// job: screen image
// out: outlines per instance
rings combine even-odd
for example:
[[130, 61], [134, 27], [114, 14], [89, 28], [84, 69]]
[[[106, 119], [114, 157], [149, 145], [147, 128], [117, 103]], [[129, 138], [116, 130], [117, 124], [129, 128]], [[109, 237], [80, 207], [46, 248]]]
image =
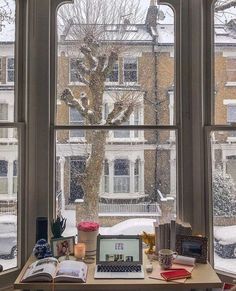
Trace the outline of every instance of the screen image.
[[119, 239], [115, 238], [113, 239], [101, 239], [100, 242], [100, 255], [99, 260], [102, 262], [139, 262], [140, 258], [139, 255], [139, 239]]
[[202, 252], [202, 243], [200, 242], [189, 242], [187, 241], [182, 243], [182, 251], [183, 255], [196, 255], [194, 256], [198, 255], [201, 256]]

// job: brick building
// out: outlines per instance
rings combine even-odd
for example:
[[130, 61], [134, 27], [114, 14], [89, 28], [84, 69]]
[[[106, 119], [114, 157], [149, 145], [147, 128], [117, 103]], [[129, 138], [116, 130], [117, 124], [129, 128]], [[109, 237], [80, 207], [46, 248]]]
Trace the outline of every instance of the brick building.
[[[174, 18], [165, 21], [157, 21], [157, 8], [152, 0], [144, 23], [138, 24], [127, 23], [105, 26], [101, 41], [105, 45], [110, 42], [115, 46], [122, 44], [125, 49], [119, 54], [119, 58], [106, 82], [106, 87], [103, 103], [103, 111], [104, 119], [113, 107], [115, 96], [124, 90], [130, 91], [139, 101], [127, 124], [134, 125], [154, 125], [158, 124], [173, 125], [175, 121], [175, 112], [176, 102], [174, 92]], [[105, 148], [105, 156], [100, 186], [100, 195], [102, 203], [139, 203], [143, 201], [159, 201], [165, 197], [176, 197], [176, 139], [174, 131], [159, 131], [149, 130], [131, 131], [122, 129], [117, 131], [110, 131], [107, 137]], [[236, 122], [236, 99], [235, 95], [236, 81], [236, 58], [235, 21], [231, 20], [226, 25], [220, 24], [215, 26], [215, 34], [216, 60], [215, 64], [216, 84], [215, 104], [216, 112], [216, 124], [223, 124]], [[66, 207], [70, 207], [78, 199], [83, 199], [84, 192], [75, 178], [82, 173], [90, 150], [88, 131], [78, 129], [69, 131], [63, 130], [57, 135], [56, 160], [56, 190], [61, 193]], [[80, 39], [75, 39], [72, 32], [77, 29], [77, 23], [70, 22], [68, 27], [60, 29], [58, 47], [58, 95], [64, 88], [69, 87], [77, 97], [83, 92], [89, 94], [88, 90], [78, 79], [76, 74], [77, 66], [76, 60], [81, 57], [79, 50]], [[0, 117], [1, 122], [13, 120], [14, 84], [14, 36], [3, 27], [0, 36]], [[16, 162], [17, 156], [9, 151], [8, 145], [15, 142], [13, 129], [6, 129], [0, 133], [0, 201], [12, 200], [15, 196], [17, 168]], [[223, 135], [218, 131], [214, 137], [214, 165], [222, 164], [224, 171], [230, 173], [236, 182], [235, 162], [236, 158], [236, 138], [233, 134]], [[57, 104], [57, 123], [61, 125], [68, 124], [82, 125], [86, 123], [81, 115], [58, 99]]]

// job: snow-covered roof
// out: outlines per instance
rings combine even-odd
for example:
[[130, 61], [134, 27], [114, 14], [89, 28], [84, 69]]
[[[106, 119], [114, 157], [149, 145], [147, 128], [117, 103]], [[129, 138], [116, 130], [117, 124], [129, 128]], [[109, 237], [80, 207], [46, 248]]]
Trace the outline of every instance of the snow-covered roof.
[[[4, 20], [0, 23], [0, 42], [14, 42], [15, 40], [15, 25], [14, 20], [10, 22], [10, 23]], [[14, 18], [15, 12], [15, 1], [11, 0], [8, 0], [9, 7], [6, 7], [8, 13]]]

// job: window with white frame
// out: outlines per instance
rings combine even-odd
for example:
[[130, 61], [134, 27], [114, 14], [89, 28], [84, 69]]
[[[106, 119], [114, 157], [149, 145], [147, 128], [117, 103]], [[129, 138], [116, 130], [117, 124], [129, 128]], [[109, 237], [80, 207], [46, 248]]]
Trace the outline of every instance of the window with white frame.
[[123, 76], [125, 84], [126, 82], [129, 83], [129, 82], [136, 83], [138, 82], [138, 71], [137, 62], [137, 58], [126, 57], [123, 61], [124, 61], [123, 68]]
[[[170, 145], [168, 137], [171, 130], [175, 138], [179, 128], [174, 122], [170, 125], [168, 116], [158, 120], [157, 115], [164, 112], [168, 115], [167, 102], [162, 102], [166, 97], [166, 92], [175, 82], [175, 45], [173, 36], [167, 52], [171, 51], [171, 59], [166, 77], [168, 81], [164, 78], [160, 78], [166, 60], [153, 52], [153, 43], [159, 45], [156, 37], [151, 36], [145, 21], [136, 26], [136, 9], [131, 13], [134, 23], [128, 31], [123, 26], [123, 21], [119, 26], [121, 30], [102, 30], [107, 27], [96, 23], [106, 23], [107, 19], [103, 19], [105, 13], [97, 13], [100, 8], [95, 5], [82, 7], [80, 1], [75, 0], [72, 5], [62, 5], [58, 11], [58, 19], [63, 17], [68, 26], [63, 31], [58, 20], [58, 31], [60, 42], [58, 42], [57, 83], [58, 90], [56, 94], [62, 101], [60, 107], [56, 103], [57, 109], [54, 127], [56, 139], [56, 157], [65, 157], [69, 160], [71, 156], [86, 156], [85, 174], [81, 177], [75, 170], [71, 171], [70, 176], [65, 175], [62, 185], [62, 191], [65, 197], [66, 209], [68, 201], [68, 185], [75, 184], [80, 180], [84, 195], [79, 206], [81, 210], [79, 215], [85, 219], [100, 219], [100, 209], [110, 210], [110, 217], [114, 214], [111, 209], [121, 210], [124, 202], [131, 211], [135, 212], [134, 198], [139, 204], [145, 198], [152, 203], [152, 196], [158, 201], [157, 190], [162, 191], [163, 196], [170, 195], [169, 187], [164, 187], [170, 182]], [[74, 86], [67, 88], [61, 72], [68, 67], [63, 68], [63, 64], [61, 51], [62, 47], [69, 54], [76, 56], [82, 55], [82, 62], [78, 65], [75, 58], [70, 70], [72, 72], [70, 81], [76, 81], [77, 72], [84, 77], [79, 80], [84, 84], [83, 90], [87, 103], [80, 98], [82, 88]], [[77, 107], [84, 117], [84, 124], [75, 123], [76, 127], [64, 115], [63, 110], [68, 111], [70, 107]], [[116, 7], [114, 15], [106, 14], [110, 17], [120, 16], [113, 21], [121, 21], [120, 17], [129, 6], [124, 6], [124, 1], [117, 0], [113, 3]], [[83, 19], [84, 15], [89, 15], [98, 17], [92, 28], [94, 33], [89, 35], [84, 25], [88, 19]], [[67, 139], [68, 131], [72, 137], [80, 129], [85, 131], [86, 140], [82, 139], [77, 143], [71, 139]], [[170, 16], [170, 35], [175, 35], [174, 13], [170, 7], [164, 6]], [[86, 13], [79, 15], [80, 21], [70, 24], [69, 15], [76, 19], [78, 12], [84, 9]], [[160, 62], [159, 71], [155, 72], [154, 60]], [[176, 110], [176, 96], [173, 92], [173, 110]], [[143, 15], [144, 19], [150, 5], [148, 0], [145, 4], [147, 9]], [[139, 83], [139, 63], [143, 65]], [[106, 4], [103, 9], [111, 9], [109, 0]], [[177, 147], [173, 139], [173, 152], [177, 152]], [[153, 94], [158, 80], [158, 94]], [[74, 220], [77, 216], [77, 205], [74, 214]], [[153, 9], [157, 13], [157, 7], [154, 2]], [[175, 213], [175, 203], [171, 209]], [[177, 188], [172, 194], [176, 197]], [[109, 204], [118, 204], [110, 208]], [[107, 207], [100, 207], [103, 202]], [[166, 124], [167, 128], [163, 128], [162, 124]], [[114, 86], [110, 83], [120, 83]], [[65, 170], [68, 165], [65, 161]]]
[[[84, 119], [80, 112], [75, 108], [71, 107], [69, 109], [70, 120], [70, 124], [73, 125], [83, 125], [84, 123]], [[84, 137], [85, 135], [85, 134], [84, 130], [80, 129], [76, 129], [72, 131], [70, 131], [70, 139], [74, 139]]]
[[130, 191], [130, 163], [128, 159], [116, 159], [114, 162], [114, 193], [129, 193]]
[[12, 83], [14, 82], [15, 68], [14, 69], [15, 65], [14, 66], [15, 59], [12, 57], [8, 58], [7, 59], [6, 72], [7, 70], [6, 75], [7, 83]]

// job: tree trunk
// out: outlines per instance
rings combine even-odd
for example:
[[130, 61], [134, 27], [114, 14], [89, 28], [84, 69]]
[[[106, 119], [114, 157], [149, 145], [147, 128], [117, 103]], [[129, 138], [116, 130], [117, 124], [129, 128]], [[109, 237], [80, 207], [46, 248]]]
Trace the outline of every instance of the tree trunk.
[[99, 194], [100, 184], [103, 167], [103, 163], [105, 154], [106, 132], [105, 130], [93, 130], [89, 138], [89, 142], [91, 145], [91, 153], [86, 167], [85, 174], [82, 186], [84, 191], [84, 201], [82, 207], [77, 208], [78, 213], [76, 213], [77, 219], [81, 220], [98, 221], [98, 216]]

